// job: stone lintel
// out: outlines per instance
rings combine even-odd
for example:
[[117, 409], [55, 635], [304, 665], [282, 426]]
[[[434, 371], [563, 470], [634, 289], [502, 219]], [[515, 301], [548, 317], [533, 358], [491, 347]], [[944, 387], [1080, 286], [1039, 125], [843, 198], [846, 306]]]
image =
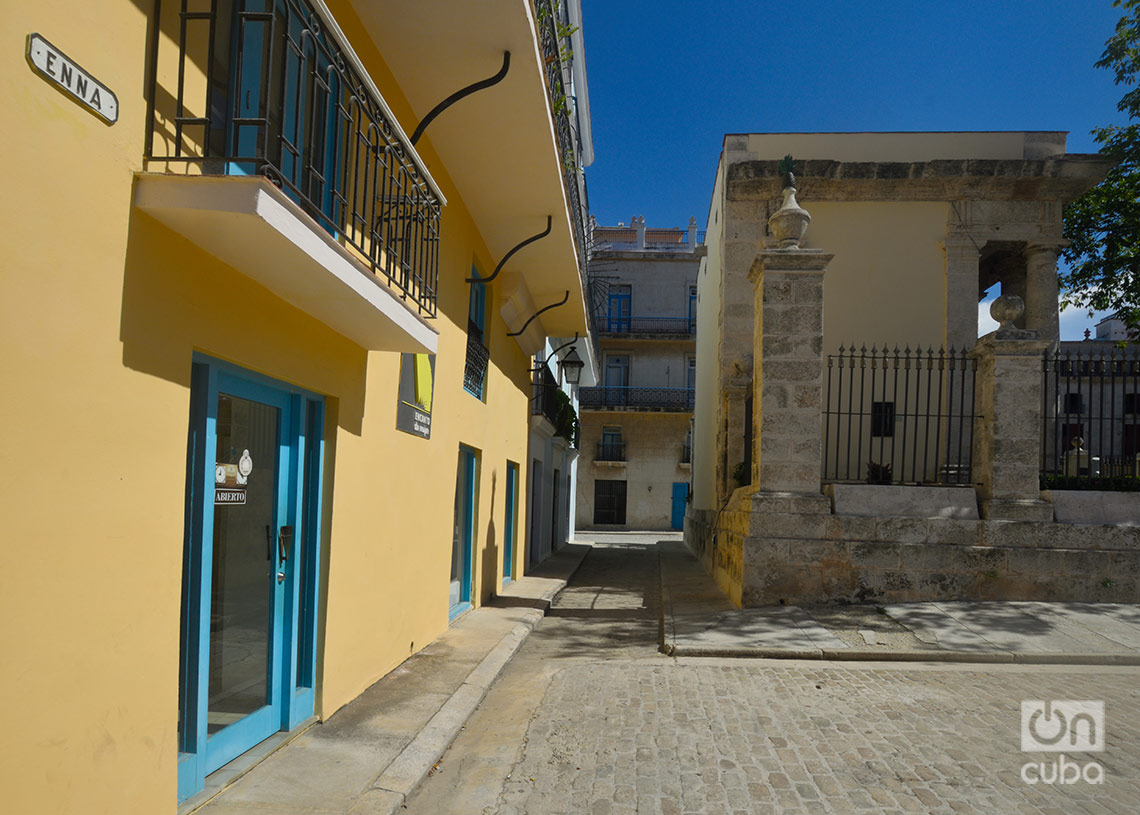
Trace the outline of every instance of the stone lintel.
[[[823, 159], [796, 161], [800, 201], [949, 200], [981, 198], [990, 201], [1017, 200], [1055, 200], [1064, 203], [1074, 200], [1097, 184], [1118, 161], [1098, 154], [1066, 154], [1051, 159], [959, 159], [910, 162], [846, 162]], [[777, 161], [753, 159], [731, 163], [726, 172], [726, 198], [731, 199], [775, 199], [780, 195], [782, 180]]]
[[821, 249], [765, 249], [757, 254], [748, 275], [748, 280], [755, 285], [762, 274], [771, 273], [817, 274], [822, 276], [835, 254], [825, 252]]

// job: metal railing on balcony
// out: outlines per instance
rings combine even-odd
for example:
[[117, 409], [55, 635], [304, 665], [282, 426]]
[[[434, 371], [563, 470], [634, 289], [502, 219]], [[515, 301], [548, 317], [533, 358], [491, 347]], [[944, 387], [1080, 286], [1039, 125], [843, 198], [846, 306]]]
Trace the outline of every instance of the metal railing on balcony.
[[[704, 245], [706, 240], [706, 230], [697, 230], [693, 232], [694, 239], [690, 242], [689, 231], [682, 229], [652, 229], [646, 228], [645, 233], [644, 246], [653, 248], [682, 247], [689, 251], [696, 246]], [[593, 232], [595, 248], [601, 249], [621, 247], [626, 248], [637, 245], [637, 229], [633, 227], [615, 227], [595, 226]]]
[[692, 464], [692, 446], [690, 442], [687, 442], [683, 445], [680, 463], [685, 464]]
[[628, 387], [600, 387], [584, 387], [579, 389], [579, 404], [584, 409], [626, 409], [686, 412], [693, 409], [695, 398], [695, 390], [690, 388]]
[[469, 321], [467, 339], [466, 356], [464, 374], [464, 389], [476, 396], [482, 398], [489, 361], [489, 350], [482, 340], [482, 331], [473, 323]]
[[557, 381], [550, 369], [548, 364], [542, 363], [540, 368], [536, 371], [532, 383], [532, 390], [531, 411], [532, 415], [540, 415], [545, 417], [553, 424], [557, 425], [558, 419], [558, 400], [557, 396], [558, 388]]
[[626, 442], [622, 441], [598, 441], [595, 460], [606, 462], [626, 462]]
[[1140, 489], [1140, 352], [1133, 348], [1122, 349], [1099, 343], [1073, 350], [1047, 351], [1043, 359], [1041, 472], [1043, 485], [1054, 488]]
[[843, 348], [827, 358], [824, 422], [823, 480], [834, 482], [864, 482], [878, 484], [972, 484], [972, 449], [976, 363], [964, 350], [892, 350]]
[[691, 337], [696, 334], [696, 319], [685, 317], [645, 317], [617, 315], [604, 313], [596, 315], [596, 325], [600, 333], [611, 334], [641, 334], [662, 336]]
[[[437, 306], [440, 199], [424, 167], [369, 78], [320, 8], [301, 0], [218, 0], [208, 3], [158, 1], [151, 52], [150, 125], [146, 142], [147, 170], [212, 175], [262, 175], [275, 184], [340, 243], [422, 313], [434, 317]], [[160, 28], [176, 37], [158, 36]]]
[[565, 90], [564, 57], [569, 54], [568, 34], [560, 33], [560, 24], [565, 32], [568, 28], [568, 23], [557, 16], [556, 4], [549, 0], [535, 0], [541, 49], [546, 71], [547, 87], [551, 102], [559, 145], [565, 185], [569, 200], [581, 272], [584, 276], [587, 268], [587, 240], [585, 226], [585, 217], [580, 186], [580, 173], [577, 141], [569, 116], [570, 101]]

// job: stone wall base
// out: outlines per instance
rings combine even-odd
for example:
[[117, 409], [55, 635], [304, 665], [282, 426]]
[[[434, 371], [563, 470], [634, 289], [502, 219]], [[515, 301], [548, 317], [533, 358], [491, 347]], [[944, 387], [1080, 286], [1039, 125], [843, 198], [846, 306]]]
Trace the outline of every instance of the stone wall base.
[[723, 513], [692, 511], [686, 521], [685, 541], [733, 601], [744, 606], [787, 604], [869, 603], [971, 600], [1103, 602], [1140, 603], [1140, 526], [1082, 525], [1026, 520], [980, 520], [842, 516], [831, 515], [826, 498], [813, 496], [737, 495]]

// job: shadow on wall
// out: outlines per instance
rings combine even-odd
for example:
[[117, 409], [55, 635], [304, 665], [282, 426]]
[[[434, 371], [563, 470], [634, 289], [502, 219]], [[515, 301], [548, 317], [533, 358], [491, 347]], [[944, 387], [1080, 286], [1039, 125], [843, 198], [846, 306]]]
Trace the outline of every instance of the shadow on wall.
[[124, 366], [190, 388], [192, 353], [199, 351], [330, 396], [326, 409], [342, 430], [361, 435], [367, 379], [367, 351], [356, 345], [137, 209], [132, 209], [125, 261], [120, 331]]
[[480, 571], [480, 605], [488, 603], [494, 595], [498, 593], [500, 577], [498, 569], [498, 553], [499, 549], [494, 518], [497, 483], [497, 469], [493, 469], [491, 475], [490, 516], [486, 532], [486, 544], [483, 550]]

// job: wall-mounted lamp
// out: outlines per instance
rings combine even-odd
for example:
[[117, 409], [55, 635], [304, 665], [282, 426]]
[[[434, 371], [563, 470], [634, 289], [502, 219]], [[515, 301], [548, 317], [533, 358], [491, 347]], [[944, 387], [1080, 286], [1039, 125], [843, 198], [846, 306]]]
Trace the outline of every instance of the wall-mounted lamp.
[[566, 381], [572, 385], [578, 385], [579, 383], [582, 370], [585, 364], [578, 355], [574, 346], [570, 350], [559, 362], [560, 373], [565, 376]]

